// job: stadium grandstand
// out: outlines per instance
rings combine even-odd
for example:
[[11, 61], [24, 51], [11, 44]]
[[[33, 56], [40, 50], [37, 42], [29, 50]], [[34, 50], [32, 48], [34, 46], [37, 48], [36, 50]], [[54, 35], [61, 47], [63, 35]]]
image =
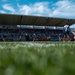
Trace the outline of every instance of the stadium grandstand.
[[[63, 30], [63, 26], [66, 25], [67, 22], [69, 26], [75, 23], [75, 19], [61, 18], [48, 17], [38, 16], [22, 15], [6, 14], [0, 14], [0, 41], [61, 41], [65, 40], [62, 38], [64, 37]], [[70, 38], [67, 40], [72, 40], [70, 41], [74, 40], [74, 36], [73, 33], [68, 34], [70, 35]], [[66, 38], [65, 38], [66, 40], [68, 39]]]

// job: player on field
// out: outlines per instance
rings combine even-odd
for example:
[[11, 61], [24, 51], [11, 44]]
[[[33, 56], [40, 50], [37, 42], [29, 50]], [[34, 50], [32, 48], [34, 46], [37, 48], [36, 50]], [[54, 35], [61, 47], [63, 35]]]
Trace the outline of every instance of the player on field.
[[64, 38], [69, 38], [70, 30], [70, 29], [69, 25], [65, 25], [63, 29], [64, 33]]

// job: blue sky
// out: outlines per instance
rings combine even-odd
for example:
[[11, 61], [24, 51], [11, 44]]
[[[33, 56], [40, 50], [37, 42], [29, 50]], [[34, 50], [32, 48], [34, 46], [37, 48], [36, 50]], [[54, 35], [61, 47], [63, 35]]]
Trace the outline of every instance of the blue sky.
[[47, 16], [56, 17], [67, 18], [71, 18], [75, 19], [75, 0], [0, 0], [0, 13], [16, 14], [30, 15], [34, 15]]

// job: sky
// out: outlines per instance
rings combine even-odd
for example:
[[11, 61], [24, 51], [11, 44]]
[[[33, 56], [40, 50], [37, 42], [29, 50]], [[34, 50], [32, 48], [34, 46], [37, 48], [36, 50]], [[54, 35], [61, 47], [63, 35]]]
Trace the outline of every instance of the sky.
[[[75, 0], [0, 0], [0, 13], [15, 14], [30, 15], [45, 16], [55, 17], [66, 18], [71, 18], [75, 19]], [[75, 25], [71, 26], [74, 27], [75, 27]]]

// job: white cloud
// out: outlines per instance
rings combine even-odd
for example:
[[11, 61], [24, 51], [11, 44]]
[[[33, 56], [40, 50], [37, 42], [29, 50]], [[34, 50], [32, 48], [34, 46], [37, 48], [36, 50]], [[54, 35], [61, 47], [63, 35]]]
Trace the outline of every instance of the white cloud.
[[54, 9], [52, 14], [49, 15], [53, 16], [64, 17], [69, 17], [67, 18], [74, 17], [75, 17], [75, 9], [74, 11], [75, 7], [74, 3], [68, 0], [61, 0], [63, 1], [59, 1], [54, 4], [54, 6], [57, 8]]
[[[74, 18], [75, 16], [75, 9], [74, 11], [75, 7], [75, 6], [73, 2], [69, 0], [58, 0], [60, 1], [55, 2], [57, 3], [51, 4], [48, 2], [37, 2], [33, 4], [27, 5], [18, 5], [18, 6], [19, 11], [18, 9], [19, 13], [29, 15], [36, 15], [47, 16], [60, 17], [70, 18]], [[53, 7], [48, 7], [51, 6]]]
[[38, 2], [38, 3], [27, 5], [18, 5], [19, 11], [19, 13], [28, 15], [28, 14], [32, 15], [36, 14], [35, 15], [39, 14], [40, 15], [48, 15], [50, 11], [49, 7], [48, 9], [48, 4], [50, 3], [46, 2]]
[[47, 16], [60, 17], [71, 18], [75, 18], [75, 5], [72, 1], [68, 0], [61, 0], [57, 1], [57, 2], [53, 4], [49, 2], [37, 2], [33, 4], [27, 5], [26, 4], [22, 5], [17, 4], [17, 6], [14, 10], [14, 6], [12, 6], [9, 4], [5, 4], [3, 5], [3, 9], [10, 11], [7, 13], [18, 14], [30, 15], [34, 15]]
[[30, 13], [32, 11], [30, 7], [26, 5], [22, 5], [24, 6], [20, 6], [19, 11], [19, 13], [23, 14], [27, 14], [26, 15]]
[[2, 0], [2, 2], [6, 2], [8, 0]]
[[7, 13], [3, 10], [0, 10], [0, 13]]
[[3, 7], [3, 9], [13, 12], [15, 12], [15, 10], [12, 6], [8, 4], [5, 4], [1, 7]]

